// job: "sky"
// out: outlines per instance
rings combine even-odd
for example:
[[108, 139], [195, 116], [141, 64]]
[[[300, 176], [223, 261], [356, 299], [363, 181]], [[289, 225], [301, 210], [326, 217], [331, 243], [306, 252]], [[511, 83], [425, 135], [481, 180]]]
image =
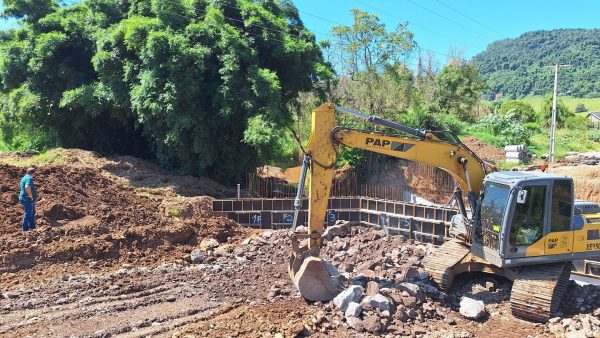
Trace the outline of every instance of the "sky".
[[390, 31], [400, 23], [409, 22], [408, 28], [414, 35], [414, 39], [421, 48], [433, 51], [439, 60], [445, 61], [450, 50], [462, 50], [463, 56], [468, 59], [482, 51], [493, 41], [508, 38], [515, 38], [526, 32], [538, 30], [546, 30], [560, 28], [600, 28], [598, 16], [600, 12], [600, 0], [498, 0], [494, 1], [484, 0], [293, 0], [300, 12], [300, 16], [305, 26], [316, 34], [317, 40], [330, 39], [331, 28], [339, 24], [348, 25], [352, 23], [352, 9], [356, 8], [379, 16], [382, 21]]
[[[440, 61], [444, 61], [450, 49], [462, 51], [464, 57], [469, 58], [484, 50], [489, 43], [504, 38], [515, 38], [528, 31], [562, 28], [600, 28], [598, 17], [600, 10], [600, 1], [591, 0], [451, 0], [292, 0], [299, 10], [301, 18], [307, 28], [314, 32], [319, 40], [331, 38], [330, 34], [332, 26], [352, 24], [351, 9], [356, 8], [378, 15], [391, 31], [399, 23], [409, 22], [408, 29], [414, 33], [416, 41], [421, 48], [433, 51]], [[0, 19], [0, 30], [9, 27], [12, 22]], [[0, 11], [4, 1], [0, 1]]]

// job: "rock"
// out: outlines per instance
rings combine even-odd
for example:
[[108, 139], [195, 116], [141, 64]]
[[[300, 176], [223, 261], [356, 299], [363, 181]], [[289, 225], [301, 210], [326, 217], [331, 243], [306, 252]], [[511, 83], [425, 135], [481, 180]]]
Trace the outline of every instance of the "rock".
[[367, 284], [367, 289], [366, 294], [369, 296], [373, 296], [379, 293], [379, 285], [377, 282], [373, 281], [369, 281]]
[[465, 317], [471, 319], [478, 319], [485, 315], [485, 306], [483, 301], [477, 300], [467, 297], [463, 296], [460, 302], [460, 308], [459, 312]]
[[349, 326], [355, 330], [359, 332], [363, 331], [364, 329], [364, 325], [362, 320], [358, 318], [354, 317], [347, 317], [346, 320]]
[[7, 292], [2, 293], [3, 298], [8, 299], [14, 299], [19, 297], [20, 296], [18, 292], [7, 291]]
[[426, 328], [422, 326], [418, 325], [414, 325], [416, 326], [413, 326], [412, 331], [414, 335], [423, 335], [427, 333], [428, 332]]
[[411, 296], [418, 296], [420, 293], [420, 288], [418, 285], [411, 283], [403, 282], [405, 283], [400, 283], [398, 287], [400, 290], [408, 292]]
[[273, 234], [273, 232], [271, 231], [266, 231], [261, 234], [261, 236], [262, 238], [267, 239], [271, 238]]
[[350, 302], [347, 307], [346, 311], [345, 312], [345, 317], [359, 317], [362, 311], [362, 307], [359, 303], [355, 302]]
[[410, 296], [404, 296], [406, 297], [402, 297], [402, 303], [408, 308], [415, 308], [418, 303], [418, 301], [416, 297]]
[[357, 285], [351, 285], [350, 287], [343, 291], [334, 298], [333, 302], [335, 306], [343, 312], [347, 310], [348, 305], [352, 302], [358, 302], [362, 294], [362, 287]]
[[381, 332], [384, 326], [383, 325], [379, 317], [372, 315], [374, 316], [369, 316], [364, 319], [363, 320], [364, 329], [369, 332], [372, 333], [377, 333]]
[[211, 250], [219, 246], [219, 243], [216, 239], [212, 238], [203, 238], [200, 243], [199, 246], [200, 249], [204, 251]]
[[338, 221], [335, 225], [329, 226], [327, 228], [325, 232], [324, 233], [324, 237], [328, 240], [332, 240], [336, 237], [343, 237], [348, 236], [351, 232], [351, 226], [349, 222], [343, 221]]
[[249, 243], [253, 240], [250, 238], [246, 238], [242, 243], [242, 245], [246, 245], [251, 244]]
[[384, 296], [380, 294], [375, 294], [377, 295], [366, 297], [363, 301], [363, 303], [367, 303], [370, 307], [377, 309], [381, 311], [390, 311], [391, 309], [391, 303], [389, 299]]
[[199, 263], [203, 262], [206, 258], [206, 255], [202, 250], [198, 249], [194, 249], [190, 254], [190, 261], [193, 263]]

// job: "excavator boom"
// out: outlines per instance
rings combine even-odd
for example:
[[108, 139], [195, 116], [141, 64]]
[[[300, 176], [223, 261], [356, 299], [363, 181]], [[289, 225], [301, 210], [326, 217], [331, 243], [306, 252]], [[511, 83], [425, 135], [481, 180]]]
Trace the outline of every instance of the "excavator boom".
[[[450, 142], [439, 138], [431, 131], [414, 129], [400, 124], [373, 116], [369, 116], [336, 106], [332, 103], [325, 103], [312, 112], [312, 125], [310, 137], [306, 150], [306, 155], [310, 162], [309, 205], [308, 230], [305, 234], [294, 230], [291, 234], [293, 250], [288, 269], [292, 279], [305, 299], [316, 301], [329, 301], [340, 291], [339, 275], [334, 266], [318, 257], [321, 245], [325, 219], [334, 170], [340, 145], [367, 150], [382, 154], [432, 165], [449, 173], [460, 185], [463, 191], [467, 191], [473, 202], [479, 194], [480, 186], [486, 173], [485, 165], [476, 155], [460, 142]], [[336, 110], [414, 136], [410, 137], [395, 136], [374, 132], [361, 131], [338, 127], [336, 121]], [[303, 164], [303, 173], [306, 174], [307, 166]], [[299, 182], [299, 190], [304, 186], [304, 182]], [[301, 240], [307, 241], [304, 245], [300, 245]]]

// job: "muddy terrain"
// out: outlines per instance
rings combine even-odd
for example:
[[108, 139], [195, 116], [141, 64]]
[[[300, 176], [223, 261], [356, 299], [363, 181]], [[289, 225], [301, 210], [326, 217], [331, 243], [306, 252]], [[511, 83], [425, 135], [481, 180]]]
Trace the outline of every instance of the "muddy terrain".
[[[290, 245], [285, 230], [261, 231], [243, 228], [227, 219], [211, 216], [209, 195], [221, 197], [232, 192], [211, 181], [169, 175], [142, 161], [129, 158], [102, 158], [90, 153], [72, 150], [61, 153], [60, 160], [40, 165], [36, 179], [39, 186], [38, 229], [26, 234], [19, 232], [21, 208], [16, 199], [16, 188], [26, 162], [0, 165], [0, 245], [3, 249], [0, 267], [0, 337], [108, 337], [113, 336], [136, 337], [283, 337], [307, 336], [324, 337], [412, 336], [433, 337], [592, 337], [600, 335], [600, 290], [596, 287], [572, 284], [558, 314], [547, 324], [531, 323], [512, 317], [509, 305], [510, 281], [484, 275], [463, 275], [448, 293], [440, 292], [422, 269], [421, 260], [432, 251], [432, 246], [396, 236], [386, 236], [383, 231], [340, 223], [330, 231], [323, 255], [339, 267], [345, 287], [358, 292], [355, 302], [361, 306], [350, 311], [339, 301], [324, 303], [308, 303], [301, 298], [288, 278], [287, 267]], [[465, 318], [460, 312], [461, 296], [483, 301], [485, 309], [477, 320]]]

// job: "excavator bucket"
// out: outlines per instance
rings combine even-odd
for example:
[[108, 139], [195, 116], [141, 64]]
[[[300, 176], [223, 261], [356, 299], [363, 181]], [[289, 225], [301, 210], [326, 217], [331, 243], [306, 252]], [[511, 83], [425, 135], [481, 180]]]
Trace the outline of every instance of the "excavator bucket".
[[336, 267], [329, 262], [318, 257], [312, 256], [307, 253], [301, 254], [294, 253], [290, 258], [288, 269], [291, 278], [302, 296], [309, 301], [318, 301], [325, 302], [330, 301], [342, 291], [342, 285], [339, 279], [339, 273]]

